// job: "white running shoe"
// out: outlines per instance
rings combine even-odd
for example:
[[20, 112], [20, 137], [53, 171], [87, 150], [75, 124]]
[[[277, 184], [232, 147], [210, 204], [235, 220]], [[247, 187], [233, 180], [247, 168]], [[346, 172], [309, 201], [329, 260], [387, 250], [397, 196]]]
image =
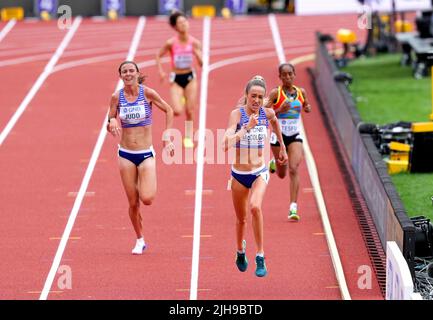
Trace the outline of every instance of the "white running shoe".
[[299, 221], [300, 219], [300, 217], [297, 211], [297, 204], [295, 203], [291, 203], [290, 206], [289, 213], [288, 217], [289, 221]]
[[146, 245], [143, 239], [143, 238], [136, 240], [136, 244], [133, 250], [132, 249], [132, 254], [135, 255], [141, 255], [146, 247]]

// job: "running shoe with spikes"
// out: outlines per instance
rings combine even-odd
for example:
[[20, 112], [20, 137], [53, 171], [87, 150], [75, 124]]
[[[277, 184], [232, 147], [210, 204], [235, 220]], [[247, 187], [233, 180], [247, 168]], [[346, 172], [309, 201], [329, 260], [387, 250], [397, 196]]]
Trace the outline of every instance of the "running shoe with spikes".
[[141, 255], [145, 249], [146, 247], [146, 245], [143, 239], [137, 239], [136, 244], [132, 251], [132, 254], [135, 255]]
[[271, 159], [269, 163], [269, 169], [270, 173], [275, 173], [276, 169], [276, 166], [275, 159]]
[[248, 261], [246, 257], [246, 242], [244, 239], [242, 242], [242, 252], [237, 251], [236, 256], [236, 264], [239, 270], [239, 271], [244, 272], [247, 270], [248, 265]]
[[297, 208], [293, 208], [289, 210], [288, 220], [293, 221], [299, 221], [300, 219], [300, 217], [297, 211]]
[[194, 143], [191, 138], [185, 137], [183, 140], [184, 147], [187, 148], [194, 148]]
[[257, 255], [255, 261], [256, 259], [256, 269], [255, 273], [257, 277], [263, 277], [267, 275], [267, 270], [265, 262], [265, 258], [261, 256]]

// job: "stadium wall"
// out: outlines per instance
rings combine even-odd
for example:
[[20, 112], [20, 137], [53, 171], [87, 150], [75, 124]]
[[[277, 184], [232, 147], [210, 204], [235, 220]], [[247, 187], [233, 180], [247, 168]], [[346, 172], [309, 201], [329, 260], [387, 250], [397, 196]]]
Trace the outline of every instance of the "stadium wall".
[[366, 134], [360, 134], [358, 128], [362, 122], [350, 92], [344, 82], [338, 82], [334, 80], [334, 74], [339, 71], [328, 51], [326, 44], [320, 41], [320, 33], [317, 33], [316, 48], [316, 57], [314, 75], [314, 79], [320, 99], [327, 114], [336, 129], [340, 141], [349, 160], [373, 220], [382, 245], [382, 249], [386, 250], [386, 241], [395, 241], [405, 257], [412, 274], [414, 274], [415, 228], [412, 222], [408, 217], [403, 205], [387, 172], [387, 168], [370, 135]]
[[2, 9], [8, 7], [21, 7], [25, 10], [24, 11], [25, 16], [29, 17], [34, 15], [33, 6], [33, 0], [1, 0], [0, 3], [0, 9]]
[[[102, 9], [101, 0], [58, 0], [58, 6], [67, 5], [71, 7], [73, 15], [90, 16], [98, 16], [102, 15]], [[159, 11], [159, 0], [125, 0], [125, 14], [131, 16], [141, 16], [139, 15], [151, 16], [158, 15]], [[7, 7], [23, 7], [25, 12], [25, 17], [35, 17], [34, 0], [0, 0], [0, 9]], [[194, 5], [214, 5], [218, 14], [224, 6], [225, 0], [183, 0], [183, 11], [190, 15]]]

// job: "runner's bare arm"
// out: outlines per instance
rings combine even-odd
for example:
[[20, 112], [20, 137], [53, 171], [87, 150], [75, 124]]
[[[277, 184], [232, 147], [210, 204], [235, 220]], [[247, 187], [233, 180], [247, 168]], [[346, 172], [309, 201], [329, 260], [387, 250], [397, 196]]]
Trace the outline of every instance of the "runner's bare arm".
[[110, 104], [108, 116], [108, 121], [106, 129], [109, 132], [114, 136], [119, 135], [120, 129], [116, 118], [117, 116], [117, 110], [119, 98], [119, 91], [118, 91], [114, 93], [113, 93], [110, 100]]
[[270, 92], [267, 100], [264, 106], [266, 108], [272, 108], [274, 103], [276, 102], [277, 98], [278, 91], [277, 88], [275, 88], [270, 91]]
[[309, 113], [310, 111], [311, 113], [311, 104], [309, 102], [309, 98], [308, 100], [307, 94], [304, 88], [300, 88], [301, 91], [304, 98], [303, 108], [305, 112]]
[[248, 129], [254, 127], [254, 126], [251, 122], [251, 118], [250, 121], [247, 125], [242, 127], [238, 132], [236, 132], [237, 124], [239, 123], [240, 119], [240, 113], [239, 109], [236, 109], [231, 112], [228, 126], [223, 139], [223, 149], [225, 152], [227, 151], [232, 147], [246, 134]]
[[193, 43], [193, 51], [198, 63], [201, 68], [203, 64], [202, 57], [202, 47], [200, 41], [199, 41], [195, 39]]
[[166, 74], [165, 73], [164, 69], [162, 67], [161, 58], [169, 52], [170, 52], [171, 48], [171, 42], [169, 39], [160, 50], [157, 52], [156, 57], [156, 62], [161, 79], [164, 79]]
[[277, 161], [281, 164], [285, 164], [288, 160], [288, 158], [285, 144], [282, 135], [280, 125], [273, 109], [265, 109], [266, 115], [268, 119], [272, 126], [273, 132], [276, 134], [278, 142], [279, 142], [280, 146], [279, 158]]
[[166, 113], [166, 128], [163, 135], [163, 140], [164, 146], [172, 157], [174, 154], [174, 147], [172, 143], [170, 138], [171, 134], [170, 133], [173, 123], [173, 110], [171, 106], [163, 99], [160, 96], [156, 91], [150, 88], [146, 87], [145, 90], [145, 95], [147, 99], [153, 103], [162, 111]]

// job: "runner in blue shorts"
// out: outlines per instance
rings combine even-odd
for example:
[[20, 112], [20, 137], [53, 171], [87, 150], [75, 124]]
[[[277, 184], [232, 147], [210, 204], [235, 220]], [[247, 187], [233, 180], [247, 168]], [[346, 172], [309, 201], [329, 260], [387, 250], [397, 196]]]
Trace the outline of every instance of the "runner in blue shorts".
[[281, 145], [279, 156], [277, 161], [282, 164], [287, 162], [287, 154], [275, 113], [272, 109], [267, 109], [262, 106], [266, 91], [266, 86], [263, 80], [254, 78], [248, 82], [245, 91], [246, 97], [245, 104], [233, 110], [230, 115], [229, 124], [224, 137], [224, 150], [228, 151], [231, 147], [236, 147], [236, 156], [231, 170], [232, 180], [231, 187], [233, 204], [236, 212], [236, 238], [237, 244], [236, 265], [241, 272], [246, 271], [248, 264], [245, 251], [246, 245], [245, 238], [247, 215], [249, 211], [252, 216], [252, 224], [257, 251], [256, 256], [256, 275], [261, 278], [267, 274], [267, 270], [265, 262], [263, 243], [263, 226], [262, 203], [269, 178], [269, 173], [264, 158], [264, 147], [267, 139], [267, 130], [270, 123]]
[[[156, 105], [161, 110], [166, 113], [166, 130], [163, 143], [166, 150], [170, 155], [174, 156], [174, 146], [170, 139], [168, 129], [172, 127], [173, 117], [173, 110], [159, 95], [155, 90], [141, 84], [143, 79], [135, 62], [125, 61], [120, 66], [118, 70], [120, 76], [125, 86], [113, 94], [111, 98], [107, 129], [113, 136], [120, 136], [120, 142], [118, 150], [118, 160], [121, 178], [129, 203], [129, 215], [137, 237], [136, 244], [131, 254], [141, 254], [146, 246], [143, 235], [142, 219], [139, 208], [140, 202], [146, 205], [151, 205], [156, 193], [156, 183], [155, 154], [152, 145], [152, 105]], [[117, 118], [119, 118], [122, 129], [121, 130]]]

